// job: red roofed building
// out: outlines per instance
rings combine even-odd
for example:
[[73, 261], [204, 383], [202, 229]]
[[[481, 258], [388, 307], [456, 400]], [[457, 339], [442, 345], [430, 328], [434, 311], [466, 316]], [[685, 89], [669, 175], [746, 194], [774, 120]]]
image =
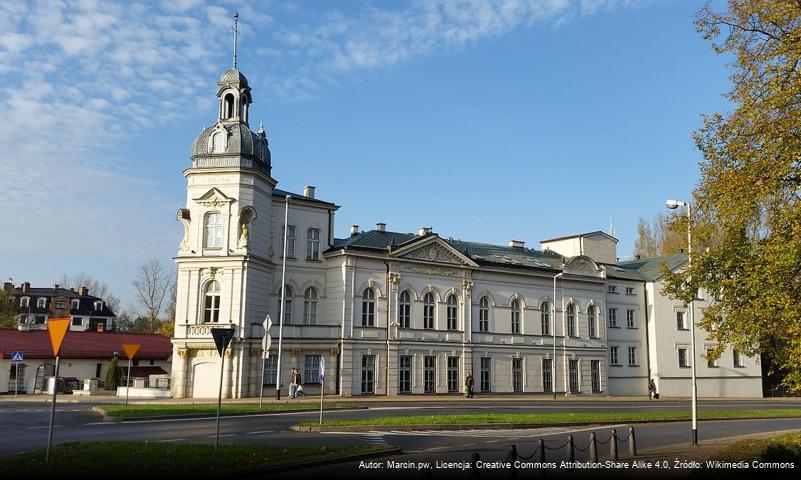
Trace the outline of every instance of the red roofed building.
[[[133, 365], [137, 367], [155, 367], [170, 372], [172, 345], [169, 338], [159, 334], [141, 334], [110, 332], [92, 332], [68, 331], [61, 349], [61, 362], [59, 377], [74, 378], [81, 380], [94, 378], [104, 380], [110, 360], [116, 354], [121, 367], [127, 365], [127, 358], [121, 344], [141, 344], [140, 348], [133, 360]], [[14, 329], [0, 329], [0, 394], [13, 393], [16, 376], [16, 364], [12, 360], [12, 352], [23, 352], [23, 360], [20, 364], [20, 377], [17, 383], [19, 391], [36, 394], [41, 388], [41, 382], [37, 386], [37, 370], [41, 370], [40, 378], [52, 374], [55, 362], [53, 355], [48, 332], [43, 330], [21, 331]]]

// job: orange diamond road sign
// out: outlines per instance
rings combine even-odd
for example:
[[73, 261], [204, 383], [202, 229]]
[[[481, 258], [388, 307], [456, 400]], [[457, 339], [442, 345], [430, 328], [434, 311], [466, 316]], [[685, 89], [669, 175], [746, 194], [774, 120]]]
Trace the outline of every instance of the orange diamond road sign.
[[59, 356], [62, 343], [69, 328], [70, 322], [70, 318], [56, 318], [47, 320], [47, 327], [54, 356]]
[[127, 359], [132, 360], [136, 353], [137, 353], [141, 346], [141, 344], [122, 344], [122, 347], [126, 354]]

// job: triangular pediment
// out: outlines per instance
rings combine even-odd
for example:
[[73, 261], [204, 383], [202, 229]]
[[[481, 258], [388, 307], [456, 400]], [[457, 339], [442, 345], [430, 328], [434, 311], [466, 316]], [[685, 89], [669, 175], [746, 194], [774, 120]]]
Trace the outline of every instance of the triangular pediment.
[[224, 205], [234, 202], [233, 198], [227, 196], [222, 192], [216, 188], [213, 187], [201, 196], [193, 199], [197, 203], [204, 206], [215, 207]]
[[459, 251], [435, 235], [428, 238], [421, 238], [420, 240], [404, 246], [395, 251], [391, 255], [396, 258], [404, 259], [429, 263], [450, 265], [458, 267], [477, 267], [478, 265]]

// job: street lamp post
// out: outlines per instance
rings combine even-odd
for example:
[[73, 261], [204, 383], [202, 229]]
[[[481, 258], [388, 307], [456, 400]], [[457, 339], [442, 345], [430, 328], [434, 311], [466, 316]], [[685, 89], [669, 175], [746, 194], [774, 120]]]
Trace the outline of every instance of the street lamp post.
[[553, 291], [552, 308], [553, 316], [552, 314], [551, 324], [553, 335], [553, 342], [552, 371], [551, 385], [552, 387], [554, 401], [557, 397], [556, 388], [556, 282], [557, 278], [563, 277], [564, 272], [560, 272], [553, 277]]
[[[696, 446], [698, 442], [697, 429], [697, 388], [696, 365], [694, 307], [695, 291], [693, 291], [689, 306], [691, 346], [691, 367], [692, 389], [691, 393], [692, 413], [692, 444]], [[687, 229], [688, 251], [688, 268], [692, 267], [692, 239], [691, 235], [692, 215], [692, 206], [690, 202], [679, 201], [675, 200], [667, 200], [666, 205], [668, 209], [676, 209], [682, 206], [686, 207], [688, 224]]]

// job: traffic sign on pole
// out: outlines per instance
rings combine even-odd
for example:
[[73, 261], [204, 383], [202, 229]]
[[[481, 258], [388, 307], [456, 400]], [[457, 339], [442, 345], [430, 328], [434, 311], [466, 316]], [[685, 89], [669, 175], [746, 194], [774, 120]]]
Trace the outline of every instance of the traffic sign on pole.
[[126, 384], [126, 394], [125, 405], [129, 404], [128, 403], [129, 397], [129, 392], [131, 385], [130, 378], [132, 362], [133, 358], [140, 348], [142, 344], [122, 344], [122, 347], [125, 352], [128, 359], [127, 379]]
[[263, 322], [264, 334], [262, 341], [262, 378], [260, 392], [260, 397], [259, 406], [261, 407], [263, 403], [264, 376], [266, 365], [266, 361], [269, 357], [269, 351], [272, 341], [271, 336], [269, 332], [272, 326], [272, 320], [270, 315], [268, 314]]
[[22, 362], [24, 358], [24, 352], [22, 351], [13, 351], [11, 355], [11, 361], [14, 362]]
[[49, 456], [52, 445], [52, 441], [54, 421], [58, 388], [58, 376], [60, 364], [60, 352], [63, 341], [69, 328], [70, 318], [54, 318], [47, 321], [47, 327], [55, 360], [55, 366], [51, 412], [48, 433], [48, 440], [45, 458], [45, 463], [49, 463]]
[[216, 424], [215, 445], [215, 450], [219, 444], [220, 418], [221, 414], [221, 401], [223, 380], [225, 352], [234, 336], [234, 327], [215, 328], [211, 329], [212, 336], [214, 340], [217, 349], [220, 356], [220, 375], [218, 395]]

